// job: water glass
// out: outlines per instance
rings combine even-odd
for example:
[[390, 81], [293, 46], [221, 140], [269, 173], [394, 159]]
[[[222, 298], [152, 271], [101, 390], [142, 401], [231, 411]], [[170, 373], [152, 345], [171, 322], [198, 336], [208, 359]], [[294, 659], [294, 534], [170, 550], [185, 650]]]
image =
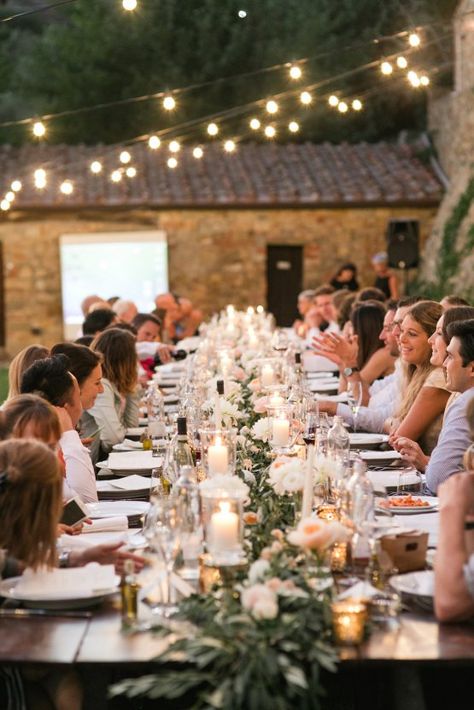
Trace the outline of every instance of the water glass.
[[161, 596], [161, 602], [153, 608], [153, 613], [167, 618], [177, 611], [177, 607], [171, 603], [171, 576], [176, 558], [180, 549], [181, 537], [181, 520], [179, 503], [175, 499], [169, 498], [156, 499], [146, 518], [143, 533], [152, 549], [157, 553], [164, 563], [165, 575]]
[[363, 393], [362, 383], [358, 380], [353, 381], [348, 382], [347, 392], [348, 402], [352, 412], [353, 416], [353, 431], [356, 432], [357, 430], [357, 419], [360, 408], [362, 403]]
[[408, 467], [401, 470], [399, 474], [397, 489], [397, 496], [408, 496], [413, 494], [418, 495], [422, 494], [424, 489], [422, 474], [413, 467]]

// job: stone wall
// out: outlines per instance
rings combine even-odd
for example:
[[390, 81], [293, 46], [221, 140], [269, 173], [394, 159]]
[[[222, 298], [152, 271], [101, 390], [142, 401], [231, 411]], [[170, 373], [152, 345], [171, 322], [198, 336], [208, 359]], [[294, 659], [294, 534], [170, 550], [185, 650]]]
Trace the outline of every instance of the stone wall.
[[387, 223], [390, 219], [415, 219], [420, 221], [422, 245], [430, 231], [437, 208], [380, 207], [342, 209], [202, 209], [157, 211], [149, 210], [61, 212], [11, 213], [0, 222], [0, 241], [3, 245], [6, 322], [6, 351], [11, 356], [24, 346], [35, 341], [50, 345], [62, 338], [59, 238], [62, 234], [123, 230], [163, 229], [168, 237], [170, 287], [189, 297], [208, 314], [230, 302], [239, 306], [266, 302], [266, 248], [268, 244], [302, 245], [304, 249], [304, 287], [314, 287], [330, 277], [340, 263], [351, 259], [359, 266], [362, 284], [372, 283], [370, 258], [373, 253], [384, 248]]

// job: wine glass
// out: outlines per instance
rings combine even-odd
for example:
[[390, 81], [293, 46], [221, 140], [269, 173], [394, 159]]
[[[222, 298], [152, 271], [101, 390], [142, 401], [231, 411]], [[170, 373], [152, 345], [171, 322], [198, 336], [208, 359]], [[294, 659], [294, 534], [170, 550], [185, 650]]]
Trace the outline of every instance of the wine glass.
[[317, 412], [307, 412], [304, 422], [303, 439], [307, 446], [308, 445], [315, 444], [316, 438], [316, 432], [318, 425], [318, 420], [319, 418]]
[[277, 329], [274, 333], [272, 337], [271, 343], [274, 350], [278, 352], [284, 352], [288, 349], [289, 343], [288, 335], [282, 329]]
[[353, 381], [348, 381], [347, 392], [348, 403], [351, 409], [353, 416], [353, 431], [356, 432], [357, 430], [357, 419], [358, 415], [362, 402], [363, 394], [362, 383], [357, 380]]
[[177, 611], [177, 606], [171, 603], [171, 576], [176, 558], [180, 549], [181, 535], [181, 517], [178, 501], [171, 498], [161, 498], [156, 500], [145, 522], [144, 534], [153, 550], [159, 554], [164, 564], [165, 574], [165, 583], [162, 588], [162, 596], [161, 603], [154, 607], [153, 612], [167, 618]]

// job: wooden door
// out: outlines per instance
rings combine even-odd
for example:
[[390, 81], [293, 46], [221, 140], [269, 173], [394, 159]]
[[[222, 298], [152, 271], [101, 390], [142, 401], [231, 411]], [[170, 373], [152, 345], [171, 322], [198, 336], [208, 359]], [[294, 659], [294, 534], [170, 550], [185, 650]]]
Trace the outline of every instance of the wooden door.
[[291, 326], [297, 315], [297, 301], [298, 295], [302, 289], [303, 257], [303, 247], [299, 246], [279, 245], [268, 245], [267, 250], [267, 306], [269, 311], [274, 314], [277, 324], [284, 327]]

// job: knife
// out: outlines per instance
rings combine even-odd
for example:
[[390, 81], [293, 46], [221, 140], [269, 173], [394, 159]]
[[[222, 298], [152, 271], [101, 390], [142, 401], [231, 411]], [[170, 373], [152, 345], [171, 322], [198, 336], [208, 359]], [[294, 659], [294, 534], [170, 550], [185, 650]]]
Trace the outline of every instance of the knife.
[[3, 608], [0, 611], [0, 618], [19, 618], [42, 617], [73, 618], [92, 618], [92, 612], [88, 611], [69, 611], [34, 609], [25, 609], [19, 608], [15, 609]]

